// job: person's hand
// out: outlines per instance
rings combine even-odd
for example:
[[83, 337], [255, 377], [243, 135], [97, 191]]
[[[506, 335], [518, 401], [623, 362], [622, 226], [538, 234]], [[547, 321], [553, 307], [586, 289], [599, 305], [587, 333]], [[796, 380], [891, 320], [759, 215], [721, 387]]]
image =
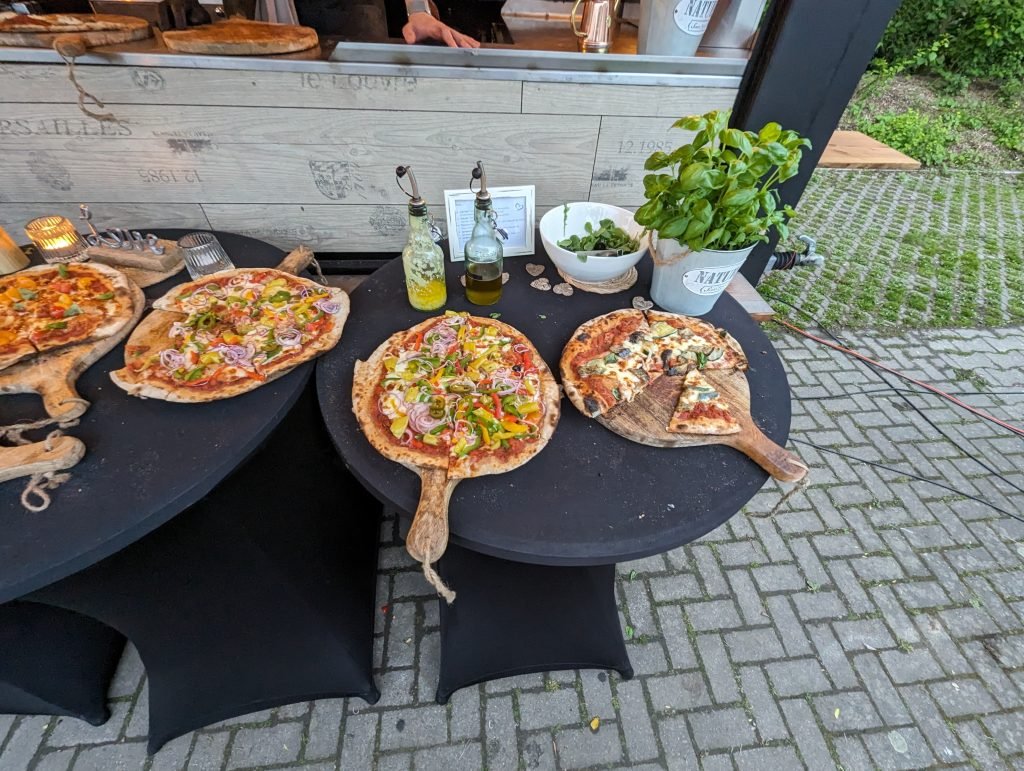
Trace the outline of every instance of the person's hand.
[[417, 12], [410, 15], [407, 23], [403, 28], [402, 33], [406, 44], [413, 44], [428, 40], [440, 40], [450, 47], [478, 48], [481, 44], [474, 39], [455, 30], [427, 13]]

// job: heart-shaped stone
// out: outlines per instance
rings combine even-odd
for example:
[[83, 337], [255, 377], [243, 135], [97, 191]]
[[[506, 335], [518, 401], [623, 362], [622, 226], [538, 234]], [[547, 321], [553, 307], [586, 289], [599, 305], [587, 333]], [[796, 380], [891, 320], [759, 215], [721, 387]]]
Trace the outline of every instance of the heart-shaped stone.
[[526, 271], [532, 276], [536, 277], [541, 275], [545, 271], [545, 266], [531, 263], [527, 263], [525, 266]]
[[551, 284], [547, 278], [538, 278], [531, 282], [530, 286], [536, 289], [543, 291], [547, 291], [551, 290]]
[[651, 301], [646, 299], [641, 296], [633, 297], [632, 304], [633, 308], [642, 311], [650, 310], [655, 304]]
[[564, 282], [558, 284], [553, 287], [553, 293], [567, 297], [572, 295], [574, 291], [573, 287], [569, 284]]
[[502, 283], [503, 285], [509, 281], [510, 279], [510, 274], [507, 272], [503, 272], [502, 275]]

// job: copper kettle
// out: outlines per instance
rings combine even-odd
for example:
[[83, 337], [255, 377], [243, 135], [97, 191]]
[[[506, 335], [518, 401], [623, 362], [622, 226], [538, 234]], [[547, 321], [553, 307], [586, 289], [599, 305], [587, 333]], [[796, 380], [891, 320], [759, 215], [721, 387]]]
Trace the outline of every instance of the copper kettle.
[[[618, 9], [621, 0], [576, 0], [570, 15], [571, 27], [577, 39], [579, 51], [586, 53], [607, 53], [611, 47], [613, 18]], [[584, 7], [581, 25], [577, 25], [576, 11], [582, 1]]]

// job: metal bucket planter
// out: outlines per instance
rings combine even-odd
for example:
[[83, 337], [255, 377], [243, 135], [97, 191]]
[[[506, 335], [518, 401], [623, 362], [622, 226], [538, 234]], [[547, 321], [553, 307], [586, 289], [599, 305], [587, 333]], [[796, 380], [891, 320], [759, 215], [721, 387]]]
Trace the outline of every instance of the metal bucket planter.
[[754, 245], [738, 250], [708, 250], [694, 252], [673, 239], [659, 240], [656, 233], [650, 235], [650, 251], [654, 264], [651, 295], [653, 301], [668, 311], [693, 316], [705, 314], [713, 308], [718, 298], [739, 270], [752, 250]]

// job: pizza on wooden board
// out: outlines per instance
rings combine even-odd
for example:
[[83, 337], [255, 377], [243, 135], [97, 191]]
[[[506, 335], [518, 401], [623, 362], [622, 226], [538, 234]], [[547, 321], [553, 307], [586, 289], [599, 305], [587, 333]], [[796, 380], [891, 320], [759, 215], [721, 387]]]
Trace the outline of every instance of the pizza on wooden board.
[[120, 331], [132, 318], [134, 307], [129, 279], [121, 272], [102, 264], [61, 263], [33, 267], [0, 278], [0, 370], [36, 354], [69, 345], [103, 339]]
[[[706, 369], [745, 370], [748, 363], [739, 343], [727, 332], [699, 319], [675, 314], [630, 309], [611, 312], [587, 322], [577, 329], [563, 351], [561, 366], [563, 387], [575, 406], [590, 417], [599, 417], [621, 404], [630, 402], [659, 377], [683, 376]], [[738, 428], [732, 415], [717, 415], [715, 421], [689, 419], [711, 414], [710, 403], [697, 407], [688, 401], [696, 396], [696, 402], [709, 402], [698, 397], [704, 392], [696, 386], [707, 383], [701, 378], [686, 382], [677, 412], [668, 430], [686, 433], [734, 433]], [[720, 398], [715, 406], [725, 404]]]
[[177, 286], [153, 304], [159, 313], [150, 314], [135, 330], [125, 346], [125, 367], [110, 374], [116, 384], [135, 396], [181, 402], [205, 402], [240, 395], [291, 371], [294, 367], [334, 347], [340, 339], [349, 308], [348, 296], [340, 289], [324, 287], [312, 281], [273, 269], [236, 269]]
[[138, 20], [134, 17], [115, 14], [83, 14], [65, 13], [43, 14], [10, 14], [0, 14], [0, 33], [70, 33], [120, 30], [129, 27], [137, 26]]
[[559, 389], [546, 364], [526, 337], [516, 329], [499, 321], [449, 311], [390, 337], [366, 362], [357, 362], [353, 393], [353, 409], [368, 441], [385, 456], [410, 467], [448, 469], [449, 476], [463, 478], [505, 471], [519, 466], [548, 443], [559, 417]]

